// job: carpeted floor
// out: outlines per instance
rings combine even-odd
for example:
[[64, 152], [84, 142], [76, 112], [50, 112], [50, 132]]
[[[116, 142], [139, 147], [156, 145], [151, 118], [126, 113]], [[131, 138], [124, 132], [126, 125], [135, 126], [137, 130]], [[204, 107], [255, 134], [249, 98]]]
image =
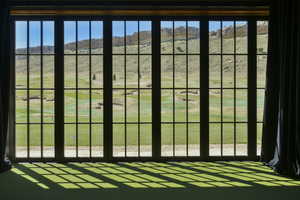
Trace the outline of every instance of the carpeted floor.
[[17, 199], [24, 200], [28, 199], [32, 200], [37, 199], [55, 199], [59, 200], [76, 199], [114, 199], [130, 199], [153, 200], [164, 199], [168, 200], [181, 199], [228, 199], [232, 200], [237, 199], [241, 200], [248, 199], [263, 199], [270, 200], [287, 198], [290, 199], [299, 199], [300, 193], [300, 180], [295, 180], [278, 175], [268, 168], [257, 162], [177, 162], [159, 163], [147, 162], [145, 163], [120, 163], [116, 164], [106, 163], [71, 163], [67, 164], [47, 163], [24, 163], [16, 164], [12, 170], [6, 173], [0, 174], [0, 199], [7, 200], [12, 200]]

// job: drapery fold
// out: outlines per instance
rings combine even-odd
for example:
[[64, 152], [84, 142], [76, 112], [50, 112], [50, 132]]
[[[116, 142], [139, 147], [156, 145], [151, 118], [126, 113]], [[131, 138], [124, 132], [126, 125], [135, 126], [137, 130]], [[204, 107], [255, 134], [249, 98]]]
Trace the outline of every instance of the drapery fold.
[[300, 177], [300, 17], [299, 13], [300, 7], [300, 2], [292, 0], [274, 0], [271, 6], [269, 22], [269, 51], [267, 67], [266, 93], [265, 98], [264, 120], [262, 146], [262, 154], [261, 159], [276, 171], [282, 174], [295, 177]]
[[8, 131], [9, 105], [9, 98], [10, 78], [9, 55], [9, 33], [8, 35], [9, 27], [9, 12], [6, 1], [2, 0], [0, 3], [0, 172], [2, 172], [10, 169], [11, 165], [10, 161], [6, 159], [6, 147]]

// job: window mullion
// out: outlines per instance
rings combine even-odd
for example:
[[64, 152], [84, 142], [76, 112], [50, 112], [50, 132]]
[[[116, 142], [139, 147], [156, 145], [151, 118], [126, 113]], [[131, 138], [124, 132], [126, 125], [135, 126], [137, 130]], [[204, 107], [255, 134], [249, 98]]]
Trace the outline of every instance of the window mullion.
[[209, 42], [208, 19], [203, 19], [200, 24], [200, 63], [200, 98], [201, 96], [200, 107], [201, 112], [200, 115], [200, 155], [203, 159], [207, 159], [209, 155], [209, 119], [209, 89], [208, 91], [209, 83]]
[[161, 69], [160, 46], [161, 35], [160, 24], [160, 20], [155, 18], [152, 22], [152, 86], [153, 84], [152, 91], [152, 155], [153, 159], [159, 159], [161, 156]]
[[112, 101], [112, 72], [113, 74], [112, 65], [112, 20], [108, 18], [103, 20], [103, 54], [104, 52], [103, 59], [103, 69], [104, 89], [103, 93], [104, 97], [104, 107], [103, 105], [104, 113], [104, 159], [106, 160], [110, 160], [112, 159], [113, 145], [113, 139], [112, 135], [113, 135], [112, 131], [113, 127], [112, 123], [113, 119], [112, 112], [113, 114]]
[[55, 23], [55, 160], [60, 161], [64, 160], [64, 30], [63, 19], [59, 17], [60, 18], [56, 18]]

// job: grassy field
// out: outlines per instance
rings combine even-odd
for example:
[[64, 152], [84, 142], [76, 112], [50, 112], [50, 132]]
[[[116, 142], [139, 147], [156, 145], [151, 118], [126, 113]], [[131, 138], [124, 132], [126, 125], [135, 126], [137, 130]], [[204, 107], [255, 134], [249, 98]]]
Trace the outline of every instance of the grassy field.
[[[139, 83], [141, 90], [131, 89], [125, 90], [125, 79], [124, 56], [114, 55], [113, 60], [113, 116], [114, 128], [113, 142], [115, 146], [124, 145], [125, 121], [135, 123], [139, 120], [144, 123], [150, 123], [141, 125], [141, 145], [151, 145], [151, 104], [156, 102], [151, 102], [151, 55], [140, 56], [140, 74], [137, 73], [138, 67], [138, 56], [126, 56], [126, 88], [137, 88]], [[200, 84], [199, 76], [200, 56], [196, 55], [185, 56], [179, 54], [185, 54], [185, 41], [175, 41], [175, 49], [177, 54], [174, 58], [175, 64], [175, 71], [173, 75], [173, 57], [168, 55], [162, 55], [162, 69], [161, 73], [162, 99], [162, 141], [163, 145], [172, 144], [173, 126], [167, 123], [173, 122], [173, 115], [175, 122], [200, 122], [200, 112], [199, 104], [201, 99], [199, 90]], [[92, 81], [89, 80], [89, 55], [78, 56], [78, 88], [87, 88], [91, 85], [94, 90], [82, 89], [77, 92], [71, 89], [76, 87], [75, 70], [75, 56], [65, 55], [65, 88], [70, 88], [65, 91], [65, 123], [72, 123], [76, 123], [76, 94], [78, 98], [78, 122], [83, 123], [91, 122], [98, 123], [91, 126], [92, 134], [92, 146], [102, 145], [103, 97], [102, 87], [103, 75], [102, 56], [91, 56], [91, 67]], [[36, 89], [29, 92], [30, 113], [27, 113], [27, 92], [23, 90], [16, 90], [16, 123], [27, 122], [27, 115], [29, 115], [30, 122], [40, 123], [41, 122], [54, 123], [54, 56], [43, 56], [43, 87], [49, 89], [43, 91], [43, 99], [41, 99], [41, 91], [37, 88], [41, 88], [40, 65], [40, 56], [31, 55], [30, 60], [30, 79], [29, 86]], [[223, 69], [221, 70], [221, 57], [216, 55], [210, 55], [210, 88], [224, 88], [223, 93], [223, 121], [228, 123], [223, 125], [224, 144], [232, 144], [234, 128], [234, 94], [236, 103], [236, 122], [247, 122], [247, 89], [228, 89], [234, 87], [234, 56], [230, 55], [223, 56]], [[209, 122], [215, 122], [210, 124], [210, 144], [219, 144], [220, 140], [221, 102], [221, 89], [210, 89], [209, 94]], [[176, 144], [185, 144], [188, 138], [189, 144], [199, 144], [199, 134], [200, 128], [199, 123], [188, 124], [176, 124]], [[236, 87], [247, 88], [247, 56], [239, 54], [236, 58]], [[27, 88], [26, 63], [26, 58], [17, 57], [16, 62], [16, 88]], [[65, 129], [65, 140], [66, 146], [74, 146], [76, 142], [76, 134], [75, 124], [66, 124]], [[79, 146], [89, 146], [89, 124], [79, 124]], [[264, 87], [266, 56], [258, 56], [258, 87]], [[41, 125], [30, 125], [30, 146], [40, 146], [40, 135]], [[43, 125], [45, 146], [54, 146], [54, 128], [53, 124]], [[127, 145], [134, 145], [138, 144], [137, 137], [138, 126], [130, 123], [127, 127]], [[25, 146], [27, 139], [26, 125], [16, 125], [17, 146]], [[238, 124], [236, 127], [238, 144], [245, 144], [247, 140], [247, 124]], [[264, 91], [259, 89], [257, 95], [258, 105], [258, 121], [262, 120]], [[236, 39], [237, 53], [247, 53], [246, 37], [241, 37]], [[210, 42], [210, 54], [220, 53], [220, 39], [211, 37]], [[266, 52], [267, 35], [258, 35], [258, 42], [259, 53]], [[199, 53], [199, 39], [188, 40], [189, 53]], [[233, 53], [233, 39], [224, 39], [223, 53]], [[162, 54], [171, 53], [172, 45], [171, 41], [162, 41]], [[151, 53], [151, 47], [147, 45], [141, 45], [141, 53]], [[127, 53], [137, 53], [137, 45], [127, 46]], [[113, 47], [114, 53], [124, 53], [124, 47]], [[140, 99], [140, 118], [138, 114], [138, 99]], [[258, 142], [260, 142], [261, 129], [258, 129]], [[43, 116], [41, 116], [41, 102], [43, 106]], [[221, 73], [223, 73], [223, 82], [221, 82]], [[125, 115], [125, 97], [127, 114]], [[186, 134], [187, 127], [189, 132], [187, 139]], [[103, 49], [96, 49], [97, 54]], [[170, 90], [174, 86], [179, 89]], [[66, 53], [75, 53], [68, 50]], [[91, 105], [91, 114], [89, 110]]]

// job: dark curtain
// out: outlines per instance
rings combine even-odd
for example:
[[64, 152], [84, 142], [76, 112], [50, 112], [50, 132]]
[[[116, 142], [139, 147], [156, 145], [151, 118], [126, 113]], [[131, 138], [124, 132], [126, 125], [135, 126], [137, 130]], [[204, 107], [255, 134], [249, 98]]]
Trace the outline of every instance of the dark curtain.
[[265, 98], [264, 121], [262, 147], [262, 161], [265, 162], [276, 171], [282, 174], [294, 177], [300, 177], [300, 13], [300, 1], [296, 0], [273, 0], [271, 7], [271, 13], [269, 21], [269, 51], [267, 69], [266, 94]]
[[6, 159], [6, 147], [8, 131], [9, 104], [9, 95], [10, 81], [9, 76], [10, 78], [9, 55], [9, 36], [8, 38], [9, 25], [8, 18], [9, 14], [7, 4], [5, 0], [1, 0], [0, 3], [0, 172], [2, 172], [10, 169], [11, 165], [10, 161]]

